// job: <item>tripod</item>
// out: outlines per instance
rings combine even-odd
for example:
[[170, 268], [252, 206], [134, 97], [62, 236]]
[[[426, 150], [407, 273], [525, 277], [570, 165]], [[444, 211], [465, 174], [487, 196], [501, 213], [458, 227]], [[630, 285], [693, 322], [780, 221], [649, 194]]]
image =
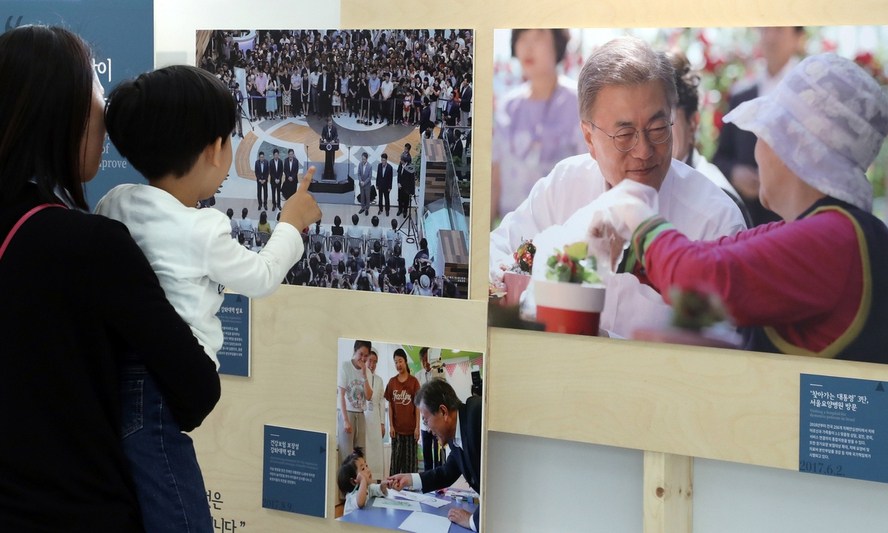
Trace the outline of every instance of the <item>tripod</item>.
[[[407, 197], [408, 203], [405, 218], [401, 223], [397, 229], [397, 231], [403, 233], [405, 236], [405, 242], [410, 243], [416, 243], [418, 234], [417, 226], [412, 214], [415, 209], [412, 206], [416, 198], [414, 194]], [[406, 225], [408, 229], [402, 229]]]
[[[236, 116], [236, 132], [239, 137], [244, 138], [243, 134], [242, 121], [246, 119], [252, 132], [255, 129], [250, 118], [244, 110], [243, 106], [243, 102], [237, 102], [236, 96], [235, 99], [237, 111]], [[247, 97], [249, 98], [249, 94]]]

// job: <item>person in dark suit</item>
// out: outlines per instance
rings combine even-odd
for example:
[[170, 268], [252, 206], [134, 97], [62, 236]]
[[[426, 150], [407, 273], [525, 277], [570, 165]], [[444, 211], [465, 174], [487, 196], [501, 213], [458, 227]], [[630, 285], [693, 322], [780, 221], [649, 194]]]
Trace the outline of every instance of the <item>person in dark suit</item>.
[[[757, 165], [754, 155], [756, 137], [753, 133], [741, 130], [734, 124], [726, 123], [719, 136], [717, 148], [712, 161], [728, 179], [740, 195], [755, 226], [781, 220], [780, 216], [764, 207], [759, 198], [760, 185]], [[794, 27], [768, 27], [760, 30], [765, 67], [755, 84], [732, 95], [729, 100], [728, 111], [732, 111], [742, 103], [767, 94], [798, 61], [797, 55], [801, 49], [805, 34], [804, 26]]]
[[331, 228], [331, 235], [338, 236], [344, 236], [344, 228], [341, 224], [341, 219], [337, 214], [334, 218], [333, 226]]
[[420, 113], [419, 133], [422, 138], [427, 130], [433, 130], [435, 123], [433, 119], [433, 114], [432, 105], [427, 97], [423, 97], [422, 102], [422, 107]]
[[276, 147], [273, 151], [273, 158], [270, 163], [269, 168], [269, 173], [271, 182], [272, 200], [273, 205], [272, 210], [277, 209], [281, 209], [281, 191], [284, 168], [284, 164], [280, 159], [279, 151]]
[[381, 157], [381, 161], [378, 165], [376, 175], [376, 185], [379, 197], [379, 213], [381, 216], [384, 208], [387, 217], [390, 213], [390, 202], [389, 193], [392, 187], [393, 179], [393, 171], [392, 167], [388, 162], [388, 156], [384, 152]]
[[[469, 397], [465, 403], [461, 402], [452, 387], [445, 380], [433, 380], [421, 387], [413, 400], [419, 408], [420, 416], [429, 429], [440, 441], [448, 444], [451, 451], [444, 464], [431, 470], [416, 474], [397, 474], [386, 478], [390, 488], [398, 490], [408, 486], [424, 492], [428, 492], [449, 487], [462, 475], [472, 488], [480, 494], [481, 474], [482, 398], [474, 396]], [[448, 514], [449, 520], [464, 527], [479, 530], [479, 514], [477, 510], [473, 514], [463, 509], [451, 509]]]
[[[338, 145], [339, 142], [338, 131], [331, 117], [328, 117], [326, 124], [322, 129], [321, 136], [321, 144], [329, 144]], [[334, 164], [335, 150], [331, 149], [331, 150], [324, 149], [325, 155], [325, 166], [323, 175], [324, 179], [334, 179]]]
[[268, 163], [265, 158], [264, 151], [259, 151], [258, 158], [254, 165], [254, 171], [257, 184], [257, 193], [258, 209], [267, 209], [268, 189], [268, 183], [270, 175], [270, 171]]
[[339, 143], [338, 132], [336, 127], [333, 123], [333, 119], [328, 117], [326, 125], [322, 129], [321, 137], [323, 142], [332, 142]]
[[294, 194], [298, 185], [298, 180], [299, 162], [295, 157], [295, 153], [293, 149], [288, 149], [288, 158], [284, 160], [283, 167], [283, 181], [282, 190], [283, 198], [287, 199], [293, 194]]
[[235, 119], [235, 129], [230, 136], [234, 137], [236, 135], [242, 139], [244, 138], [241, 118], [241, 114], [243, 113], [242, 107], [244, 100], [244, 96], [240, 89], [240, 84], [235, 82], [231, 90], [234, 99], [236, 104]]
[[454, 158], [462, 158], [464, 152], [463, 148], [462, 139], [462, 133], [459, 129], [453, 130], [452, 141], [450, 147], [451, 153]]
[[467, 74], [464, 78], [460, 92], [460, 126], [464, 127], [468, 125], [468, 120], [471, 109], [473, 90], [471, 84], [471, 75]]
[[323, 115], [329, 115], [332, 110], [331, 103], [332, 99], [332, 95], [335, 89], [336, 81], [336, 77], [332, 72], [328, 72], [327, 67], [323, 67], [319, 78], [317, 87], [318, 91], [318, 97], [319, 113]]
[[402, 154], [400, 163], [398, 169], [398, 215], [402, 215], [406, 217], [410, 206], [410, 200], [415, 192], [415, 168], [409, 155], [406, 152]]

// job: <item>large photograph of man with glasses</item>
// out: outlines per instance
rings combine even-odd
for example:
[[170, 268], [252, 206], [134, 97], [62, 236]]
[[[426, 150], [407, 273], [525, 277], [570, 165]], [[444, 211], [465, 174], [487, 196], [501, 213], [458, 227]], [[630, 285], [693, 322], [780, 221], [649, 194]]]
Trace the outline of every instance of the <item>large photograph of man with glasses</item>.
[[[493, 304], [492, 325], [560, 331], [538, 316], [538, 277], [555, 251], [550, 237], [556, 228], [565, 228], [577, 213], [614, 196], [604, 194], [626, 180], [652, 187], [654, 211], [692, 241], [715, 241], [759, 224], [749, 202], [763, 194], [751, 148], [756, 142], [744, 142], [750, 153], [744, 153], [729, 115], [723, 124], [722, 117], [739, 105], [739, 96], [754, 91], [759, 97], [781, 89], [782, 79], [792, 76], [803, 57], [826, 52], [850, 59], [884, 87], [882, 27], [847, 27], [813, 28], [772, 28], [589, 30], [509, 30], [496, 33], [494, 49], [500, 59], [510, 52], [527, 74], [521, 84], [509, 89], [502, 61], [495, 58], [494, 179], [493, 211], [489, 272]], [[729, 311], [738, 301], [717, 301], [718, 290], [705, 286], [673, 287], [664, 295], [646, 277], [644, 266], [631, 252], [644, 246], [627, 242], [625, 247], [610, 249], [610, 263], [597, 265], [606, 295], [596, 334], [609, 337], [739, 348], [746, 347], [743, 331], [732, 323]], [[859, 174], [871, 189], [872, 215], [885, 221], [885, 144]], [[566, 133], [572, 123], [582, 137], [582, 152], [557, 159], [543, 157], [573, 143], [569, 134], [559, 138], [545, 129], [552, 123]], [[512, 171], [518, 163], [536, 171], [528, 177]], [[522, 190], [515, 202], [504, 201], [513, 187]], [[513, 282], [522, 269], [527, 282], [532, 270], [533, 283]], [[575, 114], [566, 111], [570, 98], [576, 98]], [[715, 281], [723, 285], [732, 278], [726, 272]], [[758, 272], [763, 279], [776, 274], [767, 268]], [[865, 279], [863, 302], [871, 298]], [[538, 73], [548, 67], [548, 77]], [[573, 87], [565, 78], [575, 78]]]

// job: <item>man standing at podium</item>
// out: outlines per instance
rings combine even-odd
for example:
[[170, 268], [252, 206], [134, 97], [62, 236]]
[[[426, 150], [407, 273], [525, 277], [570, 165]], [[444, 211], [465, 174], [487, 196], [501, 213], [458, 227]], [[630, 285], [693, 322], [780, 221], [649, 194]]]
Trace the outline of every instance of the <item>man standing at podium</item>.
[[[338, 131], [333, 122], [332, 118], [328, 117], [327, 122], [322, 130], [321, 137], [321, 142], [322, 148], [325, 152], [325, 167], [323, 177], [325, 179], [334, 179], [335, 177], [333, 168], [335, 152], [338, 147], [339, 140], [338, 135]], [[327, 145], [331, 145], [329, 150]]]

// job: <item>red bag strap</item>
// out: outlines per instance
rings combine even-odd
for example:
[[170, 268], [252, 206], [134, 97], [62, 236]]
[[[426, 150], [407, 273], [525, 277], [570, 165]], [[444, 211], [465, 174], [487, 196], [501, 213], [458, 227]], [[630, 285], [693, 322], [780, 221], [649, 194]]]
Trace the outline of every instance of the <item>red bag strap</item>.
[[21, 226], [32, 216], [38, 212], [50, 207], [65, 207], [61, 205], [57, 204], [44, 203], [35, 207], [26, 212], [14, 225], [0, 246], [0, 258], [1, 258], [13, 237]]

